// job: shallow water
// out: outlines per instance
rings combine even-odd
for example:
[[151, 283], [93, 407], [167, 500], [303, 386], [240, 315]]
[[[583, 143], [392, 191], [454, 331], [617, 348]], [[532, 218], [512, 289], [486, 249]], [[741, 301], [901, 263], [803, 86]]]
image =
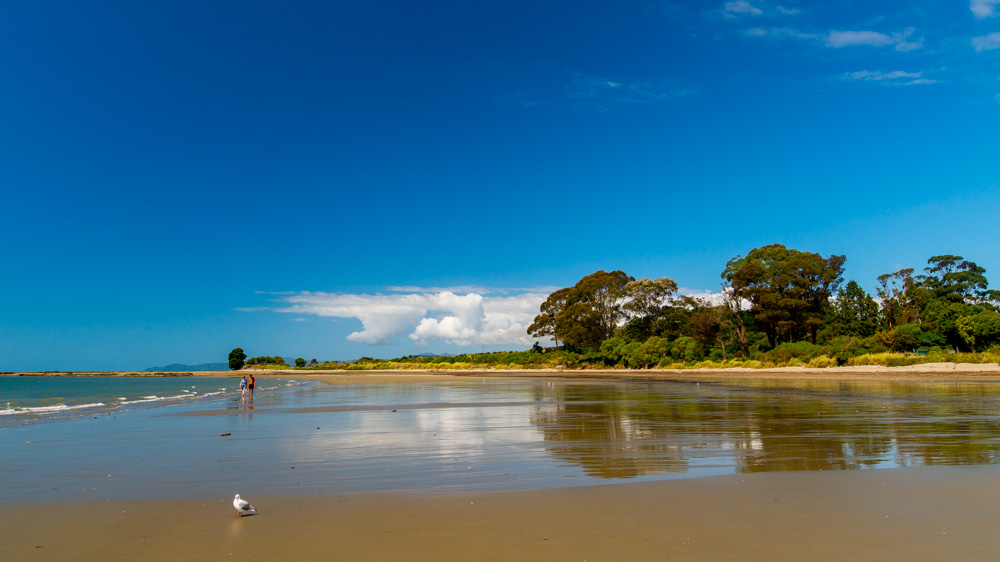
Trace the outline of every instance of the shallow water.
[[1000, 464], [1000, 385], [993, 383], [894, 383], [764, 380], [738, 383], [514, 381], [471, 379], [464, 381], [333, 386], [318, 384], [272, 392], [250, 403], [237, 397], [149, 410], [131, 410], [0, 430], [0, 503], [20, 503], [131, 498], [280, 493], [349, 493], [367, 491], [410, 491], [427, 492], [548, 488], [761, 471], [858, 469], [931, 465]]
[[[227, 377], [165, 376], [141, 377], [109, 376], [0, 376], [0, 428], [12, 425], [59, 421], [69, 418], [144, 408], [154, 408], [186, 402], [202, 402], [233, 394], [237, 390], [241, 376]], [[283, 379], [260, 379], [256, 393], [265, 393], [288, 386], [301, 386], [303, 382]]]

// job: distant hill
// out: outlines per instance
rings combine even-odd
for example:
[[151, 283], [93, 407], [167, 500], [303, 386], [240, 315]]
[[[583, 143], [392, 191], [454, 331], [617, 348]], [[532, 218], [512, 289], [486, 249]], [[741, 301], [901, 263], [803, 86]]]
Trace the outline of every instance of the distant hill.
[[161, 367], [153, 367], [145, 369], [144, 372], [159, 372], [182, 371], [226, 371], [230, 369], [228, 363], [207, 363], [196, 365], [172, 364]]

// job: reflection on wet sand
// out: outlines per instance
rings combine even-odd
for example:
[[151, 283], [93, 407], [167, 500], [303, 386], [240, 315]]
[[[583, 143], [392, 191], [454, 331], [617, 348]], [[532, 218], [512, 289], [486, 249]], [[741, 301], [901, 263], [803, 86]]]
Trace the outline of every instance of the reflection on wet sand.
[[771, 381], [757, 381], [749, 385], [678, 383], [549, 386], [538, 390], [540, 402], [531, 419], [545, 439], [551, 455], [581, 467], [590, 477], [621, 478], [686, 471], [692, 468], [728, 465], [738, 472], [854, 469], [879, 466], [960, 465], [1000, 463], [1000, 418], [995, 414], [1000, 403], [1000, 387], [994, 384], [959, 383]]
[[230, 494], [235, 481], [258, 495], [403, 491], [468, 491], [535, 489], [752, 472], [826, 470], [937, 465], [1000, 464], [1000, 383], [832, 382], [773, 380], [703, 383], [672, 381], [548, 381], [535, 379], [306, 386], [248, 400], [228, 399], [212, 404], [193, 404], [0, 430], [0, 467], [4, 480], [0, 503], [136, 498], [153, 493], [165, 497]]

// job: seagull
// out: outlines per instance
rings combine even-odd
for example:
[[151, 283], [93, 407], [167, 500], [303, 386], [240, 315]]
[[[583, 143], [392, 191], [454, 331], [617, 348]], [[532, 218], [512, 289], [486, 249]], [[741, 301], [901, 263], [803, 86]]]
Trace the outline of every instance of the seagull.
[[256, 509], [247, 501], [243, 499], [241, 499], [239, 494], [236, 494], [233, 503], [233, 505], [237, 512], [237, 517], [241, 517], [245, 514], [252, 513], [257, 513]]

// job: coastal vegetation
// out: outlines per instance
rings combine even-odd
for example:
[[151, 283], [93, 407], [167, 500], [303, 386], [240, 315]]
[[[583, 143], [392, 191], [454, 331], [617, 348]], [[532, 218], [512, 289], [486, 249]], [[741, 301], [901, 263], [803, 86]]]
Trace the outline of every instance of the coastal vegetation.
[[[439, 356], [409, 356], [386, 360], [366, 357], [350, 362], [295, 361], [298, 369], [338, 369], [617, 368], [699, 368], [872, 365], [897, 366], [933, 362], [997, 362], [1000, 358], [1000, 291], [989, 290], [984, 268], [958, 255], [931, 256], [921, 274], [910, 268], [877, 276], [875, 297], [854, 280], [844, 282], [845, 255], [824, 256], [771, 244], [730, 259], [721, 273], [721, 292], [703, 297], [677, 294], [677, 283], [669, 277], [636, 279], [622, 271], [598, 271], [580, 279], [574, 286], [556, 290], [545, 300], [527, 332], [540, 341], [553, 340], [555, 347], [542, 347], [537, 340], [530, 350]], [[288, 368], [283, 359], [264, 356], [250, 359], [246, 364], [264, 368]]]

